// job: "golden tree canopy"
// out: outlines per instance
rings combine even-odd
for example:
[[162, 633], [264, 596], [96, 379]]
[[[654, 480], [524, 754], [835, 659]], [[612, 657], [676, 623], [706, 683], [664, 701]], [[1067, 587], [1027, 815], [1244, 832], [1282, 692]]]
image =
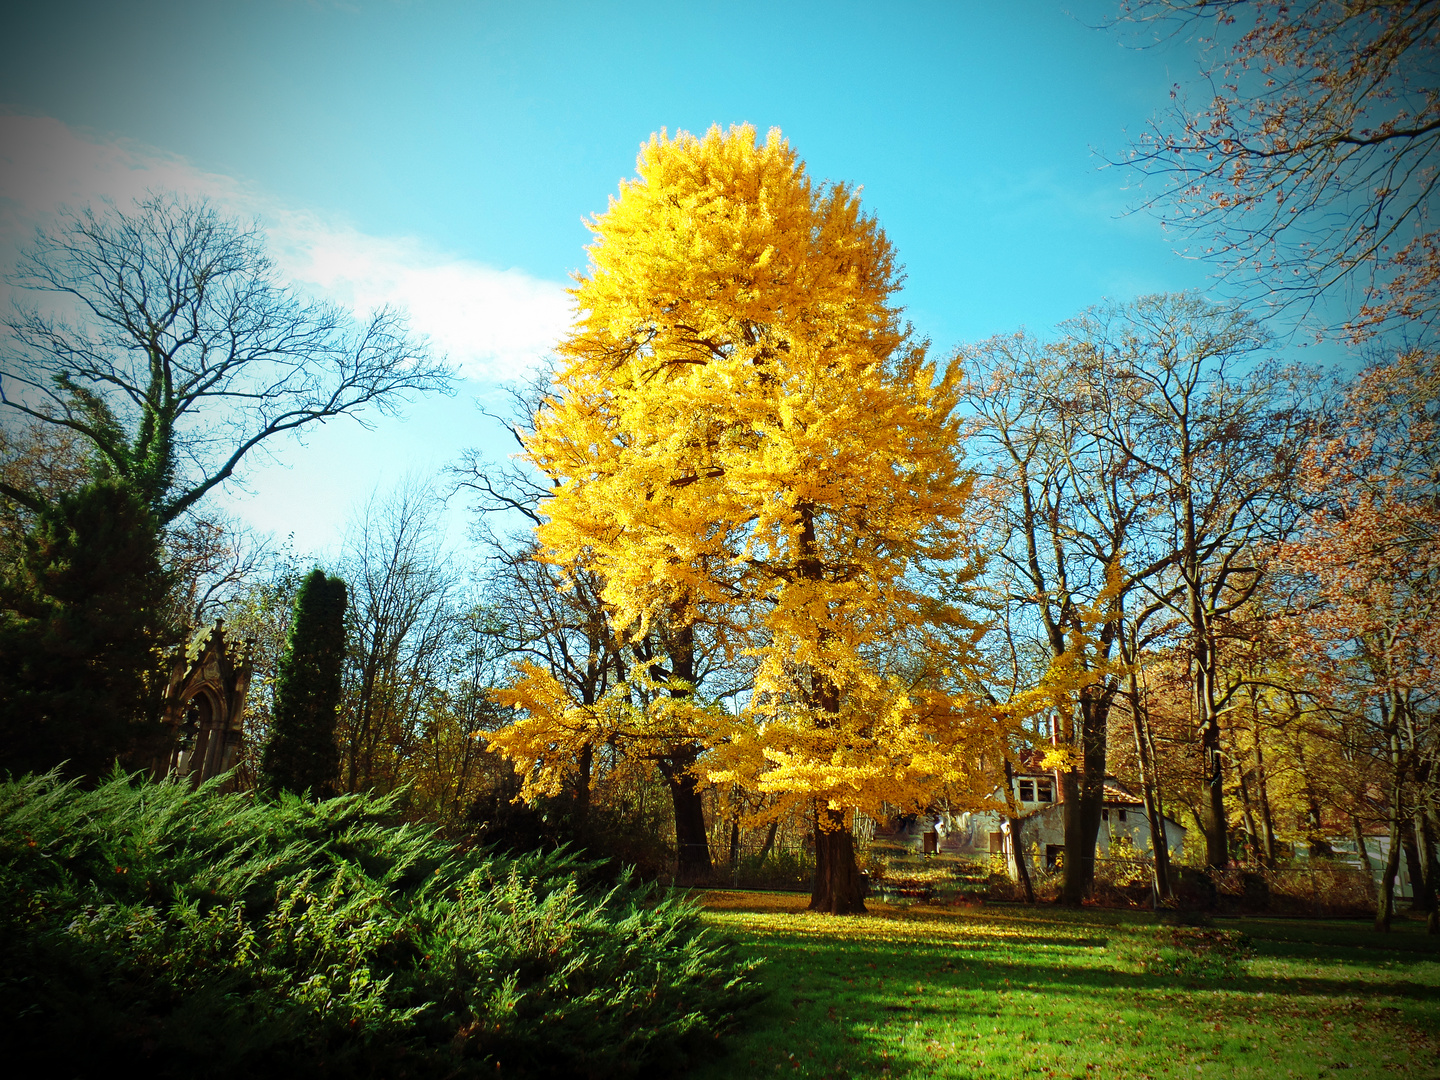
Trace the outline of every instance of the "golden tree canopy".
[[752, 707], [722, 738], [713, 774], [846, 807], [915, 800], [924, 786], [957, 778], [974, 715], [951, 694], [978, 630], [915, 582], [921, 572], [970, 564], [964, 518], [971, 481], [960, 460], [955, 380], [929, 363], [892, 301], [901, 279], [890, 244], [848, 185], [815, 183], [776, 129], [758, 145], [753, 127], [661, 135], [642, 147], [637, 174], [592, 222], [591, 267], [574, 291], [581, 317], [561, 347], [557, 391], [536, 416], [528, 456], [557, 485], [538, 534], [549, 559], [597, 571], [620, 625], [711, 620], [760, 660]]

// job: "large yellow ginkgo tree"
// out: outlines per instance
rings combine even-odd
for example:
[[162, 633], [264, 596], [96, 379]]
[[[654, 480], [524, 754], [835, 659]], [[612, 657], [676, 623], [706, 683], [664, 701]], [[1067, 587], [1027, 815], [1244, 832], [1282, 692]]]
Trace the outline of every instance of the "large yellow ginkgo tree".
[[637, 174], [593, 221], [589, 271], [577, 279], [577, 326], [560, 347], [555, 391], [535, 416], [527, 457], [556, 484], [538, 535], [548, 560], [597, 572], [618, 624], [639, 635], [661, 620], [670, 632], [698, 620], [756, 659], [755, 687], [740, 717], [716, 716], [698, 769], [711, 781], [739, 782], [814, 813], [817, 867], [812, 908], [839, 913], [864, 910], [849, 819], [854, 811], [923, 803], [939, 784], [983, 786], [974, 766], [983, 754], [998, 762], [1002, 722], [958, 692], [980, 631], [924, 584], [935, 570], [961, 582], [975, 568], [965, 521], [972, 480], [961, 462], [956, 380], [927, 361], [924, 344], [912, 339], [894, 300], [901, 278], [892, 248], [852, 187], [814, 182], [778, 130], [759, 143], [752, 127], [655, 137], [641, 149]]

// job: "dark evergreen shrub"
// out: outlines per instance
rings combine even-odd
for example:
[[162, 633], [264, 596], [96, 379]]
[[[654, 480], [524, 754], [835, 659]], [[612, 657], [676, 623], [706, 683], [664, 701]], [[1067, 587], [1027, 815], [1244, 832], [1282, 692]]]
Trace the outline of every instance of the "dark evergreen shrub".
[[615, 881], [622, 872], [633, 871], [641, 880], [656, 881], [669, 876], [674, 867], [674, 847], [665, 837], [673, 834], [673, 824], [655, 813], [656, 801], [646, 810], [633, 805], [590, 805], [582, 816], [571, 793], [543, 797], [528, 803], [518, 799], [521, 784], [507, 762], [495, 781], [485, 786], [472, 801], [462, 828], [466, 844], [508, 853], [567, 848], [595, 864], [592, 879]]
[[39, 514], [23, 545], [18, 564], [6, 569], [0, 584], [0, 769], [16, 773], [48, 770], [65, 761], [67, 773], [97, 777], [108, 772], [118, 758], [145, 748], [159, 730], [158, 716], [164, 685], [166, 651], [174, 636], [167, 617], [166, 597], [170, 582], [161, 565], [159, 539], [152, 514], [141, 499], [121, 480], [101, 480], [61, 497]]
[[262, 781], [267, 789], [299, 793], [308, 791], [318, 799], [334, 795], [341, 758], [334, 733], [346, 644], [344, 619], [347, 597], [345, 582], [316, 568], [306, 577], [298, 592], [286, 646], [277, 664], [271, 733], [262, 755]]
[[394, 800], [357, 794], [315, 803], [287, 793], [274, 802], [173, 782], [138, 782], [119, 774], [87, 792], [52, 775], [0, 783], [0, 1021], [8, 1035], [7, 1064], [24, 1075], [103, 1075], [118, 1067], [159, 1077], [276, 1075], [330, 1077], [613, 1077], [678, 1070], [715, 1040], [757, 996], [751, 968], [701, 927], [695, 908], [627, 881], [597, 894], [578, 888], [576, 860], [561, 853], [509, 857], [456, 852], [428, 830], [392, 823]]

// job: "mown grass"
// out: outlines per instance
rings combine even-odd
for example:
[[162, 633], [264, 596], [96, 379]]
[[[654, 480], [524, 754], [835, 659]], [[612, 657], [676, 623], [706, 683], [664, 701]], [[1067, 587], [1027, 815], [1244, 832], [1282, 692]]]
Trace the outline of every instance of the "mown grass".
[[[1221, 949], [1207, 952], [1204, 936], [1157, 924], [1149, 914], [989, 906], [968, 909], [904, 908], [872, 902], [867, 916], [833, 917], [808, 914], [802, 895], [712, 892], [703, 896], [708, 922], [768, 961], [760, 976], [771, 996], [725, 1044], [727, 1050], [690, 1075], [701, 1080], [748, 1077], [1130, 1078], [1440, 1078], [1440, 945], [1417, 924], [1399, 924], [1390, 936], [1377, 935], [1362, 923], [1216, 920]], [[1238, 941], [1247, 960], [1225, 955]], [[1198, 951], [1182, 947], [1185, 940], [1201, 942]]]

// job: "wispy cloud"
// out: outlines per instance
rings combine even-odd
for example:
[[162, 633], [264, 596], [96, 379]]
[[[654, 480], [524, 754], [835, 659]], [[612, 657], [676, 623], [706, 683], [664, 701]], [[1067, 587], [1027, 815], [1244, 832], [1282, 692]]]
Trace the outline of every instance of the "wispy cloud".
[[514, 270], [501, 270], [445, 254], [414, 238], [379, 238], [305, 214], [286, 214], [273, 234], [277, 257], [290, 275], [322, 294], [362, 312], [389, 302], [409, 309], [413, 327], [427, 334], [468, 377], [493, 381], [513, 377], [531, 367], [551, 349], [570, 323], [571, 301], [563, 286]]
[[109, 198], [122, 207], [151, 190], [171, 190], [206, 196], [236, 216], [259, 219], [267, 231], [273, 255], [287, 276], [310, 291], [363, 312], [386, 303], [408, 308], [413, 329], [427, 335], [468, 378], [494, 382], [518, 376], [542, 360], [569, 325], [572, 305], [563, 285], [514, 270], [497, 269], [446, 251], [419, 237], [374, 237], [320, 210], [285, 206], [242, 180], [202, 170], [179, 156], [129, 140], [100, 140], [80, 134], [52, 117], [0, 114], [0, 258], [7, 267], [35, 229], [63, 207], [79, 207]]

